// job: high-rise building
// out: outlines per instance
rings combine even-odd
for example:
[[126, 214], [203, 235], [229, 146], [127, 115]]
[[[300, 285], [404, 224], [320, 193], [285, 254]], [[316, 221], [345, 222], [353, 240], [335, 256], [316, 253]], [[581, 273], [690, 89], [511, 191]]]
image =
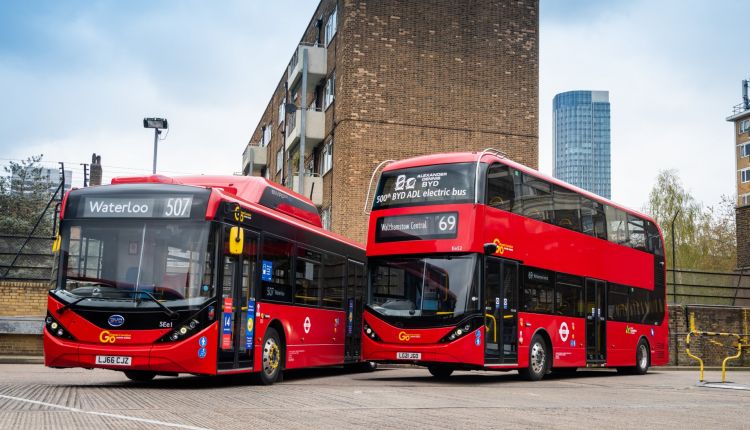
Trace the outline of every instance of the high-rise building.
[[[361, 1], [321, 0], [296, 47], [288, 47], [292, 57], [244, 150], [242, 169], [244, 175], [260, 175], [290, 187], [311, 198], [319, 206], [325, 227], [363, 242], [367, 228], [363, 207], [371, 174], [381, 161], [438, 152], [481, 150], [492, 147], [506, 152], [512, 159], [536, 168], [538, 163], [538, 0], [478, 0], [470, 2], [447, 0], [404, 1], [395, 0]], [[300, 158], [303, 166], [304, 187], [298, 187]]]
[[733, 107], [732, 114], [725, 119], [734, 124], [735, 165], [736, 185], [737, 195], [736, 220], [737, 256], [737, 268], [750, 268], [750, 98], [748, 94], [749, 80], [742, 80], [742, 102]]
[[[59, 169], [51, 168], [41, 168], [39, 176], [39, 179], [48, 184], [48, 190], [50, 193], [54, 193], [60, 185], [61, 179], [61, 173]], [[36, 176], [34, 179], [29, 178], [22, 182], [17, 174], [13, 174], [11, 177], [11, 191], [27, 193], [27, 190], [31, 189], [36, 180]], [[72, 185], [72, 170], [64, 170], [65, 182], [65, 187], [62, 193], [58, 193], [58, 198], [71, 189]]]
[[555, 95], [553, 102], [553, 141], [554, 159], [553, 176], [557, 178], [606, 198], [611, 198], [610, 111], [608, 91], [570, 91]]

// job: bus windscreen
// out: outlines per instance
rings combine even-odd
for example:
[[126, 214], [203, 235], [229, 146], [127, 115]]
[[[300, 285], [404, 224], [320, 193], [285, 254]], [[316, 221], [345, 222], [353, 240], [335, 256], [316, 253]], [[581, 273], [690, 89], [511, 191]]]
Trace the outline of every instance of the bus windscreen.
[[467, 203], [473, 201], [474, 193], [474, 163], [455, 163], [434, 165], [389, 171], [383, 173], [381, 177], [373, 205], [373, 210], [409, 206], [454, 203]]

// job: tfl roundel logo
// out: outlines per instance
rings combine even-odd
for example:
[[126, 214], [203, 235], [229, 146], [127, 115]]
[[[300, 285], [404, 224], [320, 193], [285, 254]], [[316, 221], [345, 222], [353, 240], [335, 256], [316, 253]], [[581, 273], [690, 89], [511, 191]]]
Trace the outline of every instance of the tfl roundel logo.
[[123, 316], [118, 314], [114, 314], [116, 315], [111, 315], [108, 319], [108, 324], [112, 327], [119, 327], [123, 325], [125, 320]]

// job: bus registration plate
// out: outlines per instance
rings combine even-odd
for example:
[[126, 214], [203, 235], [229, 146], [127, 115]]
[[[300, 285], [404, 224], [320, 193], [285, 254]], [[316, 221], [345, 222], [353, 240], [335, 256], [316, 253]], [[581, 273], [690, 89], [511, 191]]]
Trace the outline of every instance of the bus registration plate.
[[131, 366], [132, 357], [126, 356], [106, 356], [96, 355], [96, 364], [102, 365], [119, 366]]
[[397, 352], [396, 357], [399, 360], [420, 360], [421, 358], [421, 353], [407, 352]]

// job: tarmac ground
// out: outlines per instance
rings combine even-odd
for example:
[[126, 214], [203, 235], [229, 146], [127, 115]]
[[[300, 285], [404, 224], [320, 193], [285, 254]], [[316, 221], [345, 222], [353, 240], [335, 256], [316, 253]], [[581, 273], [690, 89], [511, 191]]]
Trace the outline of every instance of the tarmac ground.
[[271, 386], [252, 385], [247, 376], [219, 377], [182, 376], [178, 377], [159, 377], [148, 383], [131, 382], [122, 373], [106, 370], [52, 369], [36, 364], [0, 364], [0, 428], [17, 429], [147, 429], [170, 428], [193, 429], [255, 429], [368, 428], [391, 429], [442, 428], [635, 428], [685, 429], [700, 428], [750, 428], [750, 372], [728, 371], [729, 384], [720, 384], [721, 372], [709, 371], [704, 384], [698, 384], [698, 370], [674, 371], [657, 368], [642, 376], [621, 375], [611, 370], [581, 370], [570, 376], [547, 375], [540, 383], [521, 380], [516, 372], [457, 372], [446, 380], [436, 379], [422, 368], [384, 368], [368, 373], [354, 373], [339, 369], [316, 369], [286, 372], [284, 382]]

